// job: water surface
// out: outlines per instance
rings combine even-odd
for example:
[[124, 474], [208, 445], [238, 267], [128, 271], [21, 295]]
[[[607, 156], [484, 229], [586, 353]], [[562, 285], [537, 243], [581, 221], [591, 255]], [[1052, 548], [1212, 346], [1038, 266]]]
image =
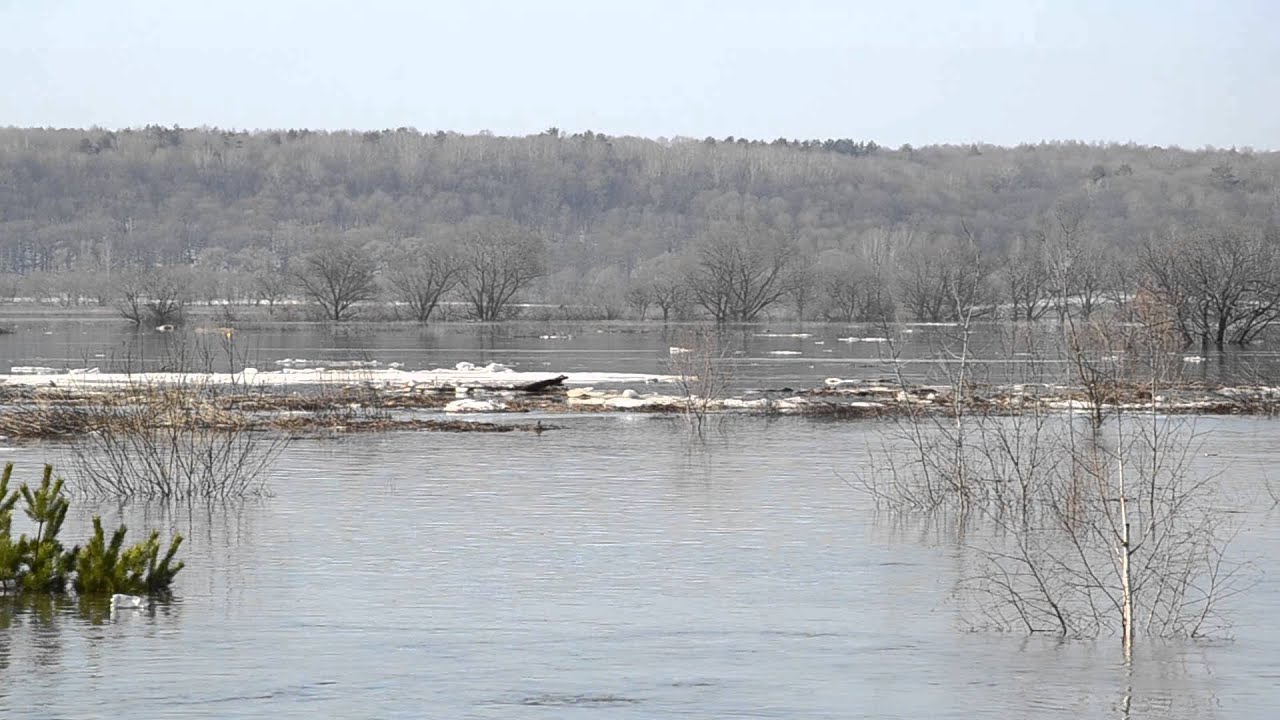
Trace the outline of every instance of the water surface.
[[[882, 514], [849, 483], [872, 468], [868, 448], [880, 446], [886, 426], [870, 421], [839, 423], [738, 417], [714, 421], [700, 440], [676, 420], [645, 415], [555, 416], [562, 429], [541, 434], [398, 433], [300, 440], [287, 449], [271, 475], [272, 497], [198, 509], [75, 503], [65, 534], [69, 542], [85, 536], [92, 514], [187, 535], [175, 599], [150, 611], [116, 613], [72, 603], [39, 607], [0, 603], [0, 717], [290, 717], [627, 718], [690, 717], [830, 718], [1125, 717], [1144, 718], [1273, 718], [1280, 709], [1280, 633], [1271, 622], [1280, 599], [1280, 522], [1263, 487], [1280, 456], [1272, 421], [1248, 418], [1203, 418], [1199, 472], [1221, 472], [1223, 502], [1238, 512], [1234, 557], [1254, 562], [1256, 584], [1231, 602], [1232, 631], [1211, 641], [1143, 642], [1131, 670], [1122, 665], [1117, 640], [1075, 641], [968, 632], [951, 592], [970, 566], [971, 540], [932, 525]], [[449, 326], [362, 332], [311, 326], [244, 331], [236, 342], [264, 368], [281, 359], [374, 359], [417, 367], [498, 361], [523, 369], [662, 371], [680, 331], [627, 325], [614, 327]], [[873, 377], [886, 372], [883, 343], [838, 341], [871, 329], [824, 326], [737, 331], [734, 364], [742, 386], [813, 386], [828, 376]], [[0, 363], [74, 367], [172, 358], [175, 336], [129, 332], [107, 322], [32, 323], [0, 339]], [[36, 479], [40, 463], [64, 459], [58, 443], [5, 444], [4, 458], [18, 462], [20, 478]], [[992, 341], [982, 353], [992, 366], [1032, 363]], [[929, 328], [917, 328], [910, 347], [927, 348]], [[757, 336], [804, 330], [810, 338]]]
[[[275, 497], [213, 509], [165, 512], [153, 507], [93, 507], [113, 519], [177, 528], [189, 537], [175, 601], [150, 613], [126, 613], [96, 625], [69, 607], [45, 621], [21, 610], [0, 633], [0, 707], [11, 717], [335, 717], [564, 717], [570, 710], [595, 717], [1094, 717], [1118, 713], [1127, 696], [1133, 718], [1275, 717], [1280, 666], [1271, 615], [1280, 593], [1272, 578], [1280, 546], [1274, 515], [1258, 507], [1243, 524], [1237, 550], [1255, 558], [1267, 576], [1236, 603], [1233, 637], [1215, 642], [1161, 642], [1142, 645], [1131, 673], [1123, 669], [1116, 641], [1072, 642], [966, 632], [948, 596], [965, 565], [966, 547], [949, 534], [881, 516], [842, 480], [865, 465], [876, 425], [740, 419], [719, 423], [699, 442], [675, 422], [655, 417], [614, 416], [562, 420], [565, 429], [541, 435], [392, 434], [295, 443], [271, 478]], [[1230, 479], [1241, 498], [1277, 452], [1261, 442], [1272, 430], [1267, 420], [1211, 420], [1225, 452], [1212, 462], [1240, 468]], [[59, 449], [45, 445], [17, 448], [8, 454], [31, 472]], [[79, 505], [67, 536], [85, 532], [90, 508]]]

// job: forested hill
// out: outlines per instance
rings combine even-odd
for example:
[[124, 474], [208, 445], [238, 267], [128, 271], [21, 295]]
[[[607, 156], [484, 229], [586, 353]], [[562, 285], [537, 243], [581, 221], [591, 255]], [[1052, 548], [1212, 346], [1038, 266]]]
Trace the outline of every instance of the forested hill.
[[1065, 211], [1103, 246], [1124, 247], [1150, 235], [1228, 223], [1265, 226], [1280, 218], [1280, 153], [1058, 143], [1003, 148], [985, 145], [884, 148], [869, 142], [837, 141], [655, 140], [550, 131], [527, 137], [423, 133], [409, 129], [378, 132], [242, 132], [154, 127], [122, 131], [8, 128], [0, 130], [0, 263], [5, 271], [22, 274], [132, 265], [174, 265], [262, 249], [286, 260], [327, 235], [343, 234], [371, 243], [426, 236], [480, 215], [506, 218], [538, 232], [546, 244], [551, 283], [625, 279], [651, 258], [688, 249], [708, 227], [724, 221], [783, 234], [810, 256], [864, 246], [964, 234], [995, 256], [1050, 225]]

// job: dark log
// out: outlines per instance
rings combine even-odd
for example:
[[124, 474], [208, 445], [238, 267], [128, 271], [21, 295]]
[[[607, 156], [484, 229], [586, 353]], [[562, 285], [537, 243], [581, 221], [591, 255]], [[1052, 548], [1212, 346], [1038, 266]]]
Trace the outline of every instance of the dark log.
[[531, 393], [543, 392], [552, 388], [557, 388], [563, 385], [564, 381], [568, 379], [568, 375], [560, 375], [553, 378], [533, 382], [522, 385], [514, 386], [514, 390]]

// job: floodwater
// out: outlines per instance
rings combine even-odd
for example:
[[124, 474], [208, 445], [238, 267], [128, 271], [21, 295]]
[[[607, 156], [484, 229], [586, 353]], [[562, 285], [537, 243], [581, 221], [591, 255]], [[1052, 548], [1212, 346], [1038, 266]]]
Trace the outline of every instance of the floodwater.
[[[523, 322], [489, 325], [457, 323], [422, 326], [403, 324], [331, 326], [311, 323], [250, 325], [236, 332], [227, 343], [212, 322], [175, 333], [135, 331], [113, 316], [52, 321], [36, 315], [0, 319], [0, 325], [14, 332], [0, 336], [0, 374], [12, 366], [43, 366], [58, 369], [99, 367], [103, 372], [179, 369], [225, 372], [250, 367], [266, 370], [280, 369], [282, 362], [302, 360], [314, 365], [357, 362], [400, 363], [409, 370], [451, 367], [462, 360], [482, 365], [495, 361], [526, 372], [592, 371], [662, 373], [671, 371], [672, 350], [698, 343], [696, 336], [709, 330], [706, 326], [626, 322], [613, 323]], [[959, 327], [917, 324], [891, 327], [808, 323], [776, 326], [761, 325], [723, 329], [709, 342], [739, 389], [819, 387], [825, 378], [881, 378], [900, 372], [913, 381], [945, 380], [961, 347]], [[1068, 368], [1057, 351], [1061, 328], [1048, 322], [1034, 325], [999, 323], [975, 325], [968, 351], [969, 372], [979, 381], [1052, 381], [1064, 378]], [[1172, 353], [1170, 359], [1184, 378], [1246, 382], [1280, 377], [1280, 353], [1268, 342], [1241, 351]]]
[[[877, 423], [735, 417], [713, 422], [699, 440], [677, 420], [644, 414], [555, 418], [563, 428], [542, 434], [391, 433], [296, 441], [283, 454], [270, 478], [273, 497], [206, 508], [74, 503], [64, 537], [82, 538], [95, 511], [108, 521], [181, 532], [188, 537], [173, 601], [148, 610], [104, 614], [70, 604], [44, 608], [0, 604], [0, 717], [11, 717], [870, 718], [1274, 718], [1280, 710], [1280, 630], [1272, 620], [1280, 600], [1280, 518], [1262, 489], [1280, 456], [1272, 420], [1212, 417], [1198, 421], [1212, 455], [1198, 457], [1198, 472], [1219, 472], [1239, 531], [1231, 553], [1254, 564], [1253, 584], [1228, 604], [1232, 630], [1214, 640], [1144, 642], [1126, 669], [1117, 640], [1073, 641], [968, 632], [952, 597], [970, 549], [951, 533], [880, 513], [847, 481], [865, 470], [884, 429]], [[549, 362], [552, 368], [654, 370], [667, 338], [620, 332], [595, 354], [551, 352], [530, 338], [482, 351], [441, 330], [437, 347], [407, 349], [406, 336], [362, 335], [361, 354], [425, 366], [454, 361]], [[0, 336], [10, 364], [55, 364], [55, 352], [26, 350], [41, 342], [65, 342], [65, 357], [91, 343], [64, 327], [62, 336]], [[8, 444], [3, 457], [17, 462], [20, 479], [36, 479], [40, 463], [64, 457], [57, 443]], [[337, 356], [353, 348], [323, 347], [314, 338], [283, 347], [283, 333], [261, 338], [258, 352]], [[839, 370], [818, 369], [808, 378], [855, 374], [860, 359], [844, 357]], [[655, 366], [629, 365], [642, 355]]]

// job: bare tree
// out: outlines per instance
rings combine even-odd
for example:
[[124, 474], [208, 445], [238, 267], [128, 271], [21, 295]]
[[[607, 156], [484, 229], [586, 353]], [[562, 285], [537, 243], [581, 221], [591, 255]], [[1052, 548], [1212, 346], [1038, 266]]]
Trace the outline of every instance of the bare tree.
[[1048, 453], [1034, 484], [1033, 501], [1026, 516], [990, 515], [1003, 537], [982, 550], [979, 570], [961, 584], [974, 601], [969, 608], [979, 626], [1076, 637], [1112, 634], [1120, 636], [1126, 660], [1131, 656], [1134, 637], [1200, 637], [1215, 629], [1220, 601], [1240, 588], [1239, 565], [1229, 561], [1225, 551], [1230, 538], [1211, 477], [1191, 475], [1188, 459], [1197, 439], [1188, 421], [1180, 418], [1119, 415], [1104, 433], [1058, 425], [1034, 439]]
[[459, 228], [461, 274], [460, 285], [463, 296], [470, 306], [475, 319], [485, 321], [499, 320], [507, 313], [509, 305], [518, 293], [527, 288], [531, 282], [545, 274], [543, 241], [532, 231], [509, 221], [493, 218], [484, 218], [471, 221]]
[[1213, 346], [1221, 350], [1228, 344], [1246, 345], [1280, 317], [1280, 238], [1253, 230], [1223, 228], [1184, 234], [1160, 243], [1148, 242], [1141, 253], [1144, 289], [1171, 309], [1186, 342], [1197, 342], [1203, 347]]
[[266, 302], [270, 312], [274, 313], [275, 306], [287, 296], [292, 287], [292, 280], [285, 268], [283, 260], [277, 253], [265, 248], [249, 247], [238, 252], [233, 261], [235, 269], [241, 277], [245, 288], [255, 304]]
[[651, 304], [657, 307], [662, 313], [662, 322], [667, 323], [673, 315], [682, 317], [690, 303], [689, 291], [686, 282], [688, 272], [689, 258], [666, 253], [642, 265], [637, 271], [633, 286], [636, 292], [643, 296], [647, 301], [646, 305]]
[[685, 316], [690, 308], [691, 302], [689, 289], [682, 279], [673, 277], [663, 277], [654, 279], [652, 286], [654, 304], [661, 310], [663, 322], [667, 323], [672, 316], [679, 318]]
[[986, 258], [972, 238], [962, 241], [945, 236], [929, 244], [917, 244], [900, 255], [899, 297], [919, 322], [958, 322], [967, 317], [989, 314], [994, 303], [988, 280], [990, 273]]
[[[1220, 601], [1243, 588], [1242, 566], [1227, 557], [1230, 531], [1212, 476], [1194, 474], [1189, 463], [1199, 439], [1190, 420], [1156, 413], [1162, 389], [1161, 352], [1156, 344], [1143, 348], [1153, 359], [1125, 376], [1121, 367], [1103, 375], [1081, 377], [1086, 384], [1098, 382], [1100, 392], [1085, 395], [1087, 403], [1105, 404], [1107, 424], [1083, 423], [1056, 413], [1032, 394], [998, 415], [982, 404], [954, 404], [945, 419], [924, 414], [910, 415], [897, 424], [909, 454], [894, 446], [868, 487], [880, 503], [903, 512], [954, 513], [959, 528], [987, 527], [986, 539], [972, 543], [978, 562], [959, 582], [957, 596], [974, 628], [1079, 637], [1119, 635], [1127, 661], [1136, 637], [1198, 637], [1218, 629]], [[1115, 393], [1117, 377], [1143, 378], [1149, 408], [1135, 410]], [[1125, 338], [1105, 337], [1105, 347], [1128, 344]], [[954, 382], [949, 391], [953, 398], [964, 396], [964, 387]], [[1068, 352], [1092, 352], [1083, 339]], [[1122, 333], [1128, 324], [1116, 322], [1111, 330]]]
[[[1064, 318], [1074, 310], [1086, 320], [1097, 310], [1103, 299], [1110, 293], [1114, 295], [1125, 273], [1118, 259], [1095, 238], [1083, 239], [1071, 237], [1046, 246], [1046, 267], [1049, 277], [1049, 288], [1054, 308], [1060, 318]], [[1114, 303], [1120, 305], [1122, 301]]]
[[862, 279], [858, 271], [849, 267], [826, 268], [822, 274], [822, 287], [827, 303], [826, 318], [831, 321], [851, 323], [861, 316], [863, 305], [863, 292]]
[[1049, 270], [1044, 251], [1045, 240], [1042, 236], [1033, 238], [1018, 238], [1005, 261], [1003, 273], [1008, 300], [1011, 306], [1014, 319], [1032, 321], [1041, 319], [1053, 305]]
[[624, 308], [630, 303], [624, 290], [626, 283], [625, 275], [621, 269], [615, 266], [607, 266], [592, 274], [581, 287], [578, 294], [578, 301], [589, 310], [596, 319], [615, 320], [623, 316]]
[[736, 224], [716, 227], [706, 234], [698, 251], [696, 264], [691, 270], [688, 281], [689, 290], [694, 301], [708, 311], [717, 322], [752, 322], [766, 309], [783, 298], [795, 286], [798, 255], [795, 246], [777, 231], [756, 225]]
[[649, 307], [653, 304], [654, 298], [653, 287], [648, 283], [642, 281], [638, 282], [633, 280], [625, 292], [624, 301], [636, 314], [640, 321], [646, 320]]
[[184, 312], [190, 300], [190, 278], [185, 268], [144, 268], [117, 273], [113, 281], [115, 287], [116, 307], [122, 316], [138, 326], [147, 325], [155, 327], [180, 324], [183, 320]]
[[423, 324], [427, 323], [443, 296], [458, 285], [461, 275], [461, 265], [455, 247], [446, 241], [435, 241], [418, 238], [409, 238], [399, 242], [392, 250], [387, 259], [384, 277], [393, 295], [408, 307], [414, 319]]
[[860, 260], [844, 253], [823, 256], [819, 262], [821, 269], [817, 275], [817, 284], [825, 299], [824, 315], [828, 321], [845, 322], [867, 321], [884, 322], [893, 315], [893, 304], [891, 295], [878, 258]]
[[328, 319], [335, 322], [344, 321], [351, 316], [357, 303], [373, 299], [377, 296], [376, 265], [370, 254], [353, 242], [344, 238], [331, 238], [324, 242], [316, 249], [302, 257], [294, 268], [293, 276], [301, 292], [319, 305]]
[[794, 308], [796, 312], [796, 319], [803, 322], [806, 318], [806, 311], [810, 310], [815, 302], [820, 296], [820, 288], [818, 282], [818, 272], [814, 263], [807, 258], [800, 257], [791, 271], [787, 283], [786, 297]]
[[684, 415], [691, 429], [700, 435], [704, 428], [706, 417], [727, 391], [732, 382], [733, 374], [732, 357], [716, 332], [708, 330], [683, 331], [675, 340], [680, 344], [672, 347], [668, 367], [669, 372], [676, 377], [676, 383], [683, 400]]

